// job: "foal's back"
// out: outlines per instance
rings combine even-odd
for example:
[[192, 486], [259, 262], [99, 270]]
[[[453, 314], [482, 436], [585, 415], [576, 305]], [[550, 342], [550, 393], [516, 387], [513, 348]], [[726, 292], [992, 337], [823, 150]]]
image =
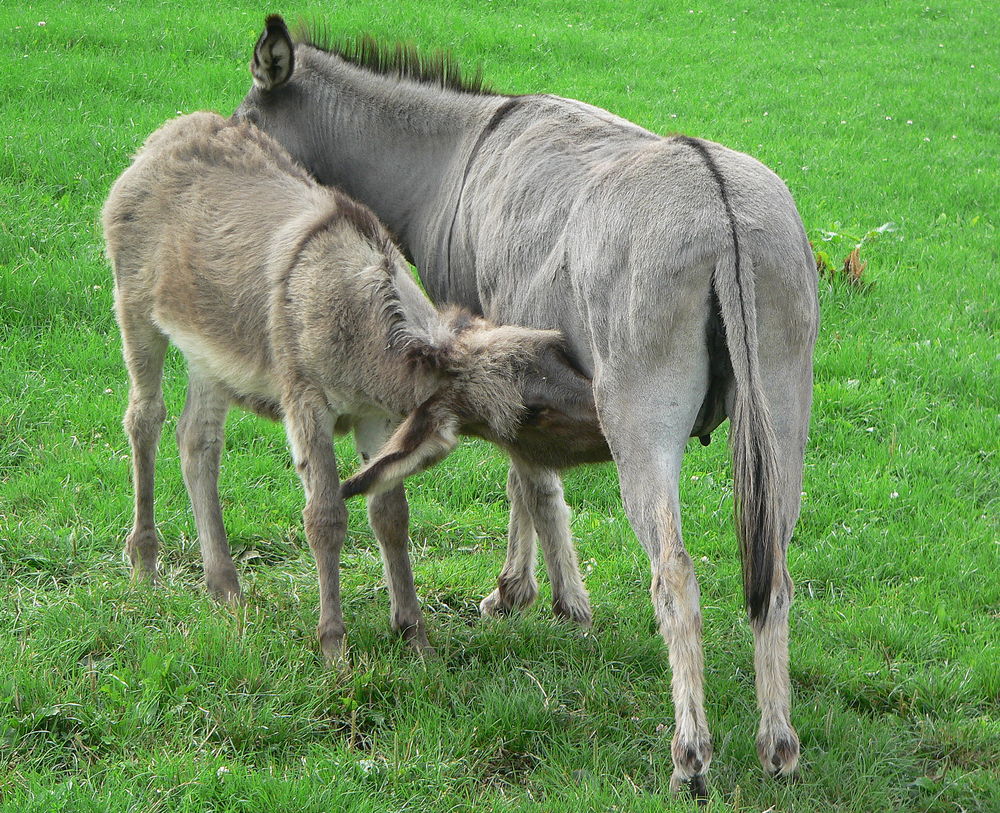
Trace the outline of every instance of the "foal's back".
[[[370, 296], [353, 270], [376, 269], [376, 278], [392, 276], [388, 264], [399, 254], [373, 215], [337, 191], [319, 186], [279, 145], [252, 125], [208, 113], [195, 113], [170, 121], [151, 136], [112, 189], [103, 212], [105, 234], [116, 277], [116, 305], [120, 320], [141, 318], [164, 333], [200, 371], [225, 385], [237, 399], [277, 398], [275, 329], [283, 332], [289, 320], [298, 321], [298, 339], [336, 318], [330, 302], [336, 302], [340, 321], [349, 321], [354, 330], [339, 331], [347, 337], [376, 339], [358, 320], [370, 321]], [[275, 301], [275, 291], [282, 288], [297, 301]], [[347, 396], [358, 390], [358, 381], [343, 380]], [[353, 379], [348, 369], [341, 367], [339, 377]], [[277, 343], [298, 349], [299, 341]], [[295, 265], [294, 282], [286, 279]], [[358, 348], [342, 346], [345, 355]]]
[[325, 192], [265, 136], [251, 126], [237, 124], [212, 113], [197, 113], [172, 120], [152, 134], [111, 190], [103, 215], [108, 252], [113, 262], [117, 287], [116, 308], [134, 315], [141, 313], [166, 332], [192, 362], [211, 368], [224, 364], [243, 369], [249, 378], [270, 366], [269, 345], [259, 340], [266, 333], [270, 286], [267, 270], [274, 252], [281, 247], [281, 227], [293, 222], [293, 201], [301, 201], [299, 211], [317, 216], [334, 206]]

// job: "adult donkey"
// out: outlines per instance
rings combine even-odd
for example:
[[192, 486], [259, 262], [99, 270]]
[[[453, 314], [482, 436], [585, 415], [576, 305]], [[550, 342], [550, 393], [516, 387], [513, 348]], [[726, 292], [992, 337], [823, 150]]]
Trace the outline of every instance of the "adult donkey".
[[[729, 415], [744, 591], [755, 640], [756, 687], [761, 716], [756, 746], [765, 771], [785, 775], [795, 770], [799, 741], [790, 721], [787, 622], [792, 589], [784, 553], [799, 511], [802, 468], [811, 398], [812, 354], [818, 322], [815, 268], [799, 215], [784, 183], [758, 161], [713, 143], [684, 136], [661, 137], [595, 106], [548, 95], [508, 96], [486, 92], [477, 81], [466, 82], [448, 57], [425, 59], [406, 47], [385, 48], [368, 39], [340, 46], [304, 28], [293, 42], [280, 16], [271, 16], [255, 48], [251, 65], [254, 85], [236, 112], [271, 133], [323, 182], [337, 185], [372, 208], [394, 232], [434, 301], [460, 303], [497, 321], [562, 330], [574, 361], [592, 380], [599, 421], [619, 473], [625, 511], [652, 564], [652, 605], [669, 650], [675, 711], [672, 785], [703, 794], [712, 748], [704, 711], [699, 587], [680, 533], [678, 483], [682, 453], [690, 435], [704, 439]], [[573, 552], [557, 466], [577, 463], [570, 452], [543, 465], [515, 452], [508, 481], [511, 521], [508, 555], [497, 590], [483, 602], [484, 613], [530, 604], [537, 592], [533, 574], [536, 534], [543, 548], [557, 612], [587, 624], [591, 613]]]

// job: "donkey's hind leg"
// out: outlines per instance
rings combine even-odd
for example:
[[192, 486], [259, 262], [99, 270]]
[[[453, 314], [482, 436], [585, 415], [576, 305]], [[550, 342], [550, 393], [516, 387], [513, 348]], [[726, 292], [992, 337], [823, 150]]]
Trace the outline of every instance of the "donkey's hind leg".
[[776, 343], [767, 343], [765, 332], [760, 351], [763, 386], [770, 408], [776, 443], [776, 460], [778, 472], [775, 497], [783, 529], [782, 544], [775, 558], [775, 574], [767, 617], [762, 623], [753, 623], [756, 693], [761, 715], [756, 741], [758, 755], [765, 772], [777, 776], [787, 776], [795, 771], [799, 759], [800, 743], [791, 721], [791, 692], [788, 663], [789, 610], [792, 599], [792, 582], [786, 564], [786, 550], [800, 510], [803, 462], [811, 402], [812, 371], [811, 362], [811, 343], [808, 336], [783, 337]]
[[706, 776], [713, 752], [705, 711], [700, 593], [692, 561], [682, 540], [679, 498], [681, 459], [707, 385], [707, 360], [697, 346], [682, 347], [659, 367], [637, 374], [599, 374], [594, 385], [601, 418], [619, 474], [621, 494], [627, 518], [650, 559], [652, 604], [659, 628], [668, 648], [675, 719], [671, 751], [673, 766], [671, 789], [678, 790], [685, 784], [697, 798], [707, 793]]
[[195, 518], [208, 592], [218, 601], [237, 602], [241, 596], [241, 589], [224, 527], [218, 493], [218, 480], [221, 454], [224, 441], [224, 422], [229, 406], [228, 395], [216, 384], [191, 369], [185, 406], [177, 428], [177, 439], [183, 475]]
[[154, 518], [154, 482], [155, 460], [163, 422], [166, 414], [162, 391], [162, 372], [168, 340], [145, 315], [133, 313], [122, 304], [119, 293], [116, 297], [117, 315], [121, 331], [124, 357], [130, 378], [129, 401], [123, 421], [132, 451], [134, 502], [133, 526], [126, 539], [125, 550], [135, 576], [155, 581], [156, 577], [158, 542]]
[[[367, 498], [368, 519], [380, 545], [386, 582], [389, 589], [391, 622], [392, 629], [404, 638], [414, 650], [423, 655], [433, 655], [434, 651], [428, 641], [419, 603], [415, 590], [410, 559], [408, 553], [408, 507], [403, 484], [396, 488]], [[357, 451], [365, 463], [379, 450], [391, 434], [394, 425], [381, 418], [372, 418], [361, 422], [354, 432]]]

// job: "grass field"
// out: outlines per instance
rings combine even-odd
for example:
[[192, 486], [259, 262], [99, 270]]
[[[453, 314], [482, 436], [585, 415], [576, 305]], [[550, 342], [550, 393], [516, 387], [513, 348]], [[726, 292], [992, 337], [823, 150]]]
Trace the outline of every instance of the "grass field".
[[[547, 592], [529, 613], [499, 622], [480, 622], [476, 604], [494, 585], [506, 542], [505, 461], [495, 449], [473, 442], [409, 485], [416, 578], [438, 660], [420, 663], [390, 636], [378, 550], [356, 500], [344, 560], [344, 602], [350, 637], [350, 672], [325, 672], [314, 639], [317, 580], [301, 526], [302, 495], [279, 427], [235, 411], [230, 417], [220, 490], [248, 601], [240, 610], [216, 606], [206, 595], [173, 433], [183, 398], [183, 365], [171, 355], [157, 491], [165, 584], [155, 590], [131, 583], [120, 550], [132, 515], [128, 447], [120, 423], [127, 391], [97, 217], [108, 188], [147, 134], [179, 111], [234, 109], [248, 86], [247, 62], [265, 12], [315, 14], [335, 29], [450, 48], [503, 92], [556, 92], [606, 107], [657, 132], [703, 136], [754, 154], [787, 180], [814, 244], [836, 265], [861, 241], [865, 286], [825, 278], [804, 504], [789, 560], [797, 591], [792, 613], [793, 718], [804, 746], [800, 778], [787, 785], [763, 779], [753, 749], [756, 716], [749, 629], [744, 619], [724, 432], [707, 449], [692, 443], [682, 477], [685, 535], [702, 587], [709, 722], [715, 739], [711, 810], [1000, 811], [1000, 356], [998, 203], [1000, 199], [1000, 12], [991, 2], [718, 2], [473, 2], [205, 4], [190, 2], [19, 3], [0, 7], [0, 207], [0, 809], [19, 811], [637, 810], [688, 809], [689, 802], [669, 796], [670, 671], [648, 602], [648, 564], [623, 515], [613, 466], [581, 468], [566, 476], [573, 526], [595, 611], [595, 628], [586, 636], [550, 619]], [[348, 444], [337, 444], [346, 471], [356, 465]]]

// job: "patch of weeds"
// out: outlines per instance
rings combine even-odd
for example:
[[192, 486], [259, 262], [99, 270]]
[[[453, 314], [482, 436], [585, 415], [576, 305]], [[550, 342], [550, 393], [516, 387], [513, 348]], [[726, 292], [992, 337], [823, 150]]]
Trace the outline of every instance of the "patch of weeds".
[[813, 249], [817, 270], [821, 279], [827, 280], [834, 284], [845, 283], [852, 288], [861, 289], [870, 287], [871, 281], [863, 276], [869, 263], [861, 258], [861, 247], [882, 235], [896, 230], [895, 223], [887, 222], [859, 236], [842, 230], [839, 223], [834, 223], [833, 228], [820, 231], [821, 239], [828, 243], [842, 238], [853, 242], [853, 248], [847, 255], [840, 266], [836, 265], [831, 257], [831, 253], [810, 243]]

